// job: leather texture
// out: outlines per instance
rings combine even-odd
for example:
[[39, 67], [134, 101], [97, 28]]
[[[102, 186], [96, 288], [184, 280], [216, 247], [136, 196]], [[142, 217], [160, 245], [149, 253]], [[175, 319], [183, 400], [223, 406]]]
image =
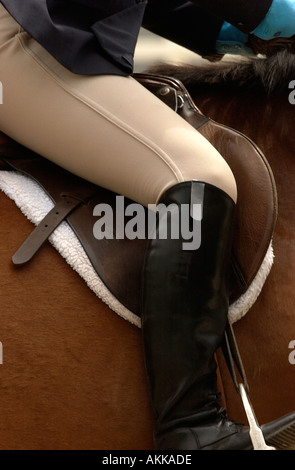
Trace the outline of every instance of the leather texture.
[[[180, 183], [170, 188], [164, 193], [159, 202], [172, 209], [170, 218], [159, 215], [154, 237], [149, 240], [143, 272], [142, 307], [142, 331], [147, 374], [149, 381], [152, 404], [156, 413], [155, 445], [157, 449], [163, 449], [158, 443], [168, 431], [188, 426], [192, 423], [212, 422], [217, 420], [218, 412], [218, 392], [216, 382], [216, 365], [213, 354], [221, 344], [227, 322], [228, 304], [226, 275], [229, 263], [232, 239], [232, 232], [235, 204], [228, 195], [216, 187], [197, 181]], [[170, 234], [175, 219], [180, 213], [180, 221], [184, 205], [191, 206], [194, 193], [203, 193], [202, 199], [201, 242], [198, 249], [183, 250], [184, 237], [173, 238]], [[159, 235], [163, 224], [168, 224], [168, 239], [162, 239]], [[166, 441], [166, 449], [176, 449]]]
[[[230, 273], [230, 302], [234, 301], [246, 291], [259, 269], [269, 246], [273, 232], [277, 214], [276, 188], [272, 173], [267, 161], [258, 148], [245, 136], [204, 116], [194, 104], [182, 83], [168, 77], [160, 77], [149, 74], [137, 74], [135, 78], [154, 93], [176, 112], [185, 118], [219, 150], [233, 170], [238, 185], [238, 201], [237, 205]], [[92, 235], [94, 222], [93, 209], [98, 203], [108, 203], [115, 211], [116, 194], [91, 184], [75, 176], [7, 138], [3, 137], [0, 152], [3, 170], [7, 165], [35, 178], [56, 203], [62, 200], [63, 195], [82, 201], [66, 218], [83, 245], [95, 269], [107, 287], [124, 306], [137, 315], [140, 316], [140, 279], [147, 244], [147, 240], [111, 239], [96, 240]], [[30, 249], [31, 253], [38, 252], [39, 243]], [[132, 202], [125, 198], [126, 205]], [[6, 158], [7, 164], [3, 163], [3, 158]]]
[[231, 301], [236, 300], [241, 294], [245, 292], [255, 277], [264, 258], [271, 241], [277, 216], [277, 198], [275, 181], [270, 167], [266, 158], [256, 144], [243, 134], [222, 124], [218, 123], [207, 117], [197, 108], [183, 84], [177, 80], [169, 77], [135, 74], [135, 78], [147, 86], [158, 80], [176, 91], [178, 102], [178, 113], [205, 137], [215, 147], [228, 163], [233, 172], [237, 183], [238, 195], [232, 259], [230, 297]]
[[[220, 416], [213, 422], [202, 425], [196, 426], [178, 428], [165, 434], [158, 441], [158, 450], [229, 450], [253, 450], [253, 445], [249, 433], [249, 427], [226, 419], [222, 412]], [[266, 444], [274, 447], [278, 450], [294, 450], [293, 442], [295, 418], [295, 413], [289, 413], [289, 414], [261, 426], [262, 431]]]
[[[181, 183], [169, 188], [159, 201], [171, 210], [171, 217], [168, 222], [170, 231], [174, 215], [182, 212], [184, 205], [192, 205], [196, 195], [202, 205], [201, 244], [197, 250], [183, 250], [184, 239], [170, 237], [164, 240], [159, 237], [162, 223], [167, 224], [167, 218], [159, 215], [154, 237], [149, 241], [143, 273], [142, 330], [146, 368], [150, 389], [152, 403], [156, 414], [155, 445], [156, 450], [246, 450], [253, 449], [248, 427], [227, 418], [224, 409], [220, 408], [216, 372], [215, 352], [222, 342], [227, 322], [228, 301], [226, 276], [231, 250], [233, 217], [235, 205], [228, 195], [216, 187], [200, 182], [195, 181]], [[274, 436], [278, 437], [284, 427], [293, 427], [295, 420], [295, 412], [264, 426], [263, 431], [266, 440]]]

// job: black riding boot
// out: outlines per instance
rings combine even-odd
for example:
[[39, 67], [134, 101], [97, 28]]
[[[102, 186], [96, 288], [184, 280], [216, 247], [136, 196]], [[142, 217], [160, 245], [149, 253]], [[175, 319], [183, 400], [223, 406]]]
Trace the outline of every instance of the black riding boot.
[[[209, 184], [193, 181], [178, 184], [168, 190], [159, 201], [169, 208], [170, 219], [160, 209], [155, 231], [156, 237], [149, 240], [143, 276], [142, 326], [145, 360], [152, 402], [157, 418], [155, 433], [155, 448], [159, 450], [232, 450], [252, 449], [248, 426], [229, 420], [218, 404], [219, 398], [214, 353], [221, 344], [227, 322], [228, 307], [227, 284], [227, 269], [231, 248], [232, 229], [235, 204], [229, 196], [219, 189]], [[262, 427], [266, 441], [293, 427], [295, 421], [295, 412]], [[184, 219], [178, 223], [178, 214], [187, 215], [189, 206], [190, 210], [189, 222], [193, 240], [189, 241]], [[168, 236], [165, 238], [165, 230], [168, 225]]]

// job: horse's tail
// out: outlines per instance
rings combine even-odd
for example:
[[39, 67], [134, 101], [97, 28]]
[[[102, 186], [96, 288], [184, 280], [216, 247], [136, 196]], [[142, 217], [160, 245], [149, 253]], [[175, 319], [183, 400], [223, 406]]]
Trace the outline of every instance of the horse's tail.
[[238, 61], [231, 56], [216, 63], [201, 61], [193, 65], [189, 64], [157, 64], [149, 68], [146, 72], [161, 75], [169, 76], [180, 80], [191, 92], [210, 87], [220, 87], [229, 86], [233, 89], [240, 89], [246, 87], [248, 93], [253, 89], [259, 89], [269, 94], [276, 90], [281, 90], [283, 78], [288, 77], [294, 69], [295, 65], [295, 54], [291, 54], [287, 51], [282, 51], [270, 57], [241, 58], [240, 55]]
[[216, 86], [239, 81], [240, 85], [243, 80], [242, 77], [247, 77], [246, 80], [249, 81], [249, 77], [253, 77], [253, 73], [249, 73], [249, 68], [253, 70], [253, 62], [250, 60], [245, 60], [245, 62], [239, 62], [239, 67], [235, 67], [235, 62], [224, 61], [217, 63], [202, 62], [194, 64], [164, 64], [160, 63], [150, 67], [145, 71], [148, 73], [172, 77], [180, 81], [191, 90], [197, 87], [204, 86]]

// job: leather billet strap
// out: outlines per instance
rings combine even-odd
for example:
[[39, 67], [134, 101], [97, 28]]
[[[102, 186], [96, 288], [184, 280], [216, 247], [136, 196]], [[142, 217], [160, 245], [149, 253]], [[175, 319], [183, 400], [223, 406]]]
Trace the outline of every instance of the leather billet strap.
[[81, 204], [81, 200], [79, 200], [74, 197], [64, 194], [60, 200], [55, 205], [49, 213], [44, 218], [41, 223], [39, 223], [12, 257], [13, 264], [19, 266], [24, 264], [30, 261], [36, 253], [46, 241], [52, 233], [69, 214]]
[[236, 338], [234, 332], [232, 325], [228, 323], [226, 328], [222, 346], [222, 350], [229, 370], [234, 384], [237, 392], [239, 393], [239, 385], [241, 380], [246, 391], [249, 392], [249, 387], [244, 367], [242, 361]]
[[18, 266], [25, 264], [31, 260], [56, 228], [76, 209], [81, 205], [86, 203], [98, 192], [98, 187], [66, 171], [61, 169], [54, 164], [44, 159], [32, 151], [12, 141], [8, 144], [0, 145], [0, 156], [3, 162], [11, 169], [18, 171], [31, 178], [41, 185], [51, 199], [54, 205], [50, 211], [38, 225], [34, 229], [21, 246], [12, 257], [13, 263]]

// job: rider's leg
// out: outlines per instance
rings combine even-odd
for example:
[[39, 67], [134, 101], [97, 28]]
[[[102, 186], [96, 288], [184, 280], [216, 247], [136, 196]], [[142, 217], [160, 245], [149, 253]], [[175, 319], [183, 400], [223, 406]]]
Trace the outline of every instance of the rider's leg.
[[16, 140], [76, 174], [143, 204], [156, 203], [163, 191], [174, 184], [193, 178], [201, 179], [217, 186], [236, 198], [236, 186], [231, 172], [224, 160], [205, 138], [133, 79], [119, 76], [87, 76], [75, 75], [63, 67], [18, 25], [0, 4], [0, 77], [3, 87], [3, 103], [0, 107], [0, 129]]
[[[83, 177], [145, 205], [158, 202], [165, 204], [174, 202], [173, 211], [181, 211], [185, 205], [193, 206], [195, 201], [202, 209], [201, 244], [199, 248], [184, 250], [182, 236], [177, 239], [150, 239], [144, 271], [142, 308], [144, 348], [153, 404], [157, 414], [156, 443], [157, 448], [189, 449], [202, 448], [244, 448], [250, 445], [248, 428], [239, 426], [225, 418], [218, 405], [214, 353], [222, 338], [227, 318], [226, 269], [230, 248], [232, 221], [236, 197], [236, 185], [231, 170], [218, 152], [195, 130], [131, 78], [103, 76], [88, 77], [72, 74], [58, 63], [17, 25], [4, 9], [0, 6], [0, 77], [3, 85], [4, 99], [0, 107], [0, 129], [21, 143]], [[295, 421], [293, 415], [286, 420], [280, 419], [266, 429], [278, 434], [286, 423]], [[164, 222], [160, 216], [157, 223], [157, 231]], [[191, 217], [190, 228], [196, 222]]]

